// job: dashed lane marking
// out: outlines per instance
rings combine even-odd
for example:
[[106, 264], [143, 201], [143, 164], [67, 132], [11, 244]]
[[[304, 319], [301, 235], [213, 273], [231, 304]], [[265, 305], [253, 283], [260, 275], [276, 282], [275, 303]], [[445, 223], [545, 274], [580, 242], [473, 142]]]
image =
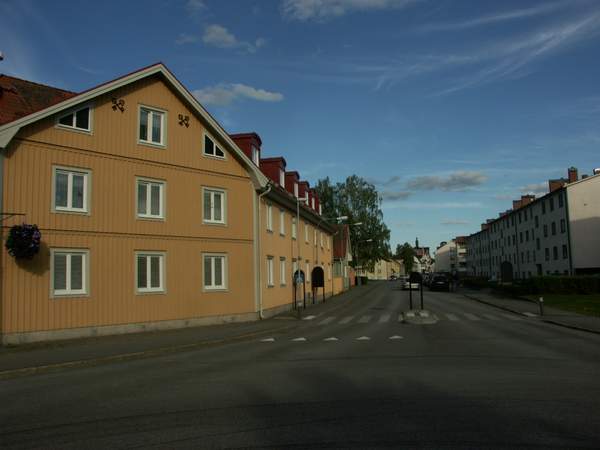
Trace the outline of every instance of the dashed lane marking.
[[334, 316], [330, 317], [329, 317], [320, 322], [319, 321], [319, 325], [325, 325], [330, 323], [334, 321], [337, 318]]
[[507, 318], [510, 320], [517, 321], [521, 321], [522, 319], [517, 316], [513, 314], [505, 313], [500, 313], [503, 317]]
[[370, 337], [364, 336], [362, 336], [355, 339], [358, 341], [366, 341], [370, 340]]
[[465, 317], [469, 318], [468, 319], [473, 321], [477, 321], [481, 320], [480, 318], [473, 314], [469, 313], [463, 313]]
[[292, 339], [293, 342], [303, 342], [307, 341], [307, 339], [303, 337], [300, 337]]
[[452, 314], [446, 314], [446, 316], [449, 320], [453, 321], [457, 321], [460, 320], [456, 315]]
[[260, 342], [273, 342], [276, 340], [273, 338], [264, 338], [266, 339], [261, 339]]
[[335, 337], [329, 337], [322, 340], [328, 342], [333, 341], [338, 341], [339, 339]]
[[371, 317], [372, 316], [364, 315], [366, 316], [362, 316], [358, 321], [358, 323], [368, 323], [370, 321]]
[[312, 320], [316, 318], [318, 316], [313, 315], [309, 315], [305, 317], [301, 320]]
[[349, 316], [344, 318], [338, 323], [341, 324], [346, 324], [353, 320], [354, 316]]
[[385, 323], [389, 321], [391, 316], [390, 314], [385, 314], [381, 316], [380, 317], [378, 322], [381, 323]]
[[492, 320], [499, 320], [499, 318], [498, 317], [491, 314], [485, 313], [480, 314], [487, 319]]
[[395, 336], [391, 336], [387, 339], [391, 340], [394, 340], [403, 339], [403, 337], [398, 335], [393, 335]]

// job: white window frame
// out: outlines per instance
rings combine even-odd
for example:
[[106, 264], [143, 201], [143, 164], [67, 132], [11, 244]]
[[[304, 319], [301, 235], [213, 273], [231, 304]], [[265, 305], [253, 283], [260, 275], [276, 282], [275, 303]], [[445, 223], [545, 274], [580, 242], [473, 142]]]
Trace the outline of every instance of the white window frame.
[[[206, 186], [202, 186], [202, 207], [203, 223], [208, 224], [218, 224], [223, 225], [227, 224], [227, 190], [220, 188], [215, 188]], [[214, 220], [212, 217], [214, 217], [214, 194], [218, 194], [216, 193], [221, 194], [222, 203], [221, 206], [222, 220]], [[209, 192], [211, 194], [211, 218], [206, 218], [204, 215], [204, 202], [206, 192]]]
[[[56, 213], [66, 213], [89, 214], [90, 210], [91, 186], [92, 172], [87, 169], [63, 166], [52, 166], [52, 211]], [[56, 194], [57, 172], [68, 173], [67, 194], [67, 207], [56, 205]], [[73, 175], [81, 175], [84, 177], [83, 182], [83, 208], [76, 208], [72, 207], [72, 199]]]
[[280, 257], [280, 285], [282, 286], [286, 286], [287, 282], [286, 281], [286, 270], [287, 272], [286, 263], [286, 258], [284, 257]]
[[[135, 263], [134, 265], [135, 271], [134, 279], [136, 294], [161, 294], [166, 293], [166, 252], [156, 251], [135, 251]], [[160, 287], [152, 287], [138, 288], [138, 257], [146, 257], [147, 261], [146, 274], [146, 285], [151, 281], [151, 265], [149, 262], [149, 258], [159, 256], [159, 273]]]
[[296, 217], [292, 217], [291, 230], [291, 236], [293, 240], [297, 239], [297, 221]]
[[[50, 248], [50, 297], [53, 298], [89, 296], [89, 249], [65, 248]], [[56, 290], [54, 286], [55, 270], [55, 254], [66, 254], [67, 257], [65, 269], [66, 289], [62, 290]], [[79, 255], [83, 255], [82, 262], [82, 289], [74, 290], [70, 288], [71, 282], [71, 256], [76, 254]]]
[[266, 277], [267, 287], [274, 287], [274, 260], [273, 256], [267, 256], [266, 263]]
[[281, 187], [285, 188], [285, 174], [284, 170], [280, 169], [279, 172], [279, 183]]
[[256, 147], [253, 144], [251, 147], [251, 158], [254, 164], [258, 167], [260, 166], [260, 150]]
[[[167, 130], [166, 131], [167, 121], [167, 111], [158, 108], [140, 104], [138, 107], [138, 120], [137, 135], [138, 143], [151, 146], [165, 148], [166, 144]], [[147, 128], [147, 134], [146, 139], [142, 139], [140, 136], [141, 118], [142, 109], [150, 112]], [[155, 114], [160, 115], [160, 141], [156, 142], [152, 140], [152, 132]]]
[[[220, 160], [226, 160], [226, 153], [220, 144], [218, 144], [216, 139], [211, 135], [205, 131], [204, 132], [202, 138], [202, 153], [204, 157], [217, 159]], [[206, 148], [206, 139], [207, 137], [212, 141], [215, 154], [207, 153]], [[217, 147], [223, 153], [223, 157], [216, 154]]]
[[[57, 128], [66, 129], [64, 130], [74, 131], [86, 134], [92, 134], [93, 128], [93, 104], [85, 104], [72, 109], [57, 116], [55, 124]], [[76, 126], [76, 114], [86, 108], [88, 109], [88, 128], [81, 128]], [[73, 125], [67, 125], [60, 123], [60, 120], [70, 114], [74, 115], [73, 116]]]
[[311, 207], [314, 211], [315, 209], [315, 198], [313, 197], [311, 197]]
[[279, 231], [281, 236], [285, 236], [285, 212], [282, 208], [280, 211], [280, 222], [279, 227], [280, 225], [280, 229]]
[[266, 208], [266, 230], [272, 232], [273, 230], [273, 224], [272, 209], [272, 205], [267, 203]]
[[[136, 217], [140, 219], [161, 220], [165, 220], [166, 202], [166, 182], [163, 180], [154, 179], [143, 177], [136, 177], [135, 194], [135, 205]], [[152, 185], [158, 185], [160, 189], [159, 204], [159, 214], [155, 215], [151, 214], [151, 189]], [[139, 209], [138, 200], [139, 202], [138, 193], [140, 184], [147, 184], [146, 199], [146, 213], [139, 213]]]
[[[204, 291], [224, 291], [228, 290], [228, 257], [226, 253], [202, 253], [202, 285]], [[222, 285], [214, 285], [215, 275], [215, 266], [213, 262], [216, 258], [222, 259]], [[211, 279], [214, 284], [208, 285], [206, 284], [205, 275], [205, 267], [207, 258], [211, 259]]]

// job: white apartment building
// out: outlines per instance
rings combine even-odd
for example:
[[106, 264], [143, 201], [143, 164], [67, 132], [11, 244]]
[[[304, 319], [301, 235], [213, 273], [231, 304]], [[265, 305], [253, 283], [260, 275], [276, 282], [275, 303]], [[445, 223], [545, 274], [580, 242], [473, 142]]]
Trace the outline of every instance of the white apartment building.
[[463, 274], [467, 273], [467, 262], [466, 257], [467, 253], [466, 242], [466, 237], [462, 236], [458, 236], [449, 242], [442, 242], [436, 250], [434, 268], [435, 266], [435, 272], [442, 272]]
[[528, 278], [535, 275], [582, 274], [600, 273], [600, 172], [589, 177], [578, 178], [577, 169], [569, 168], [569, 179], [549, 180], [549, 193], [537, 199], [531, 195], [522, 196], [520, 200], [514, 201], [512, 209], [500, 214], [499, 218], [487, 221], [479, 232], [471, 235], [467, 239], [467, 272], [471, 275], [489, 277], [504, 281]]

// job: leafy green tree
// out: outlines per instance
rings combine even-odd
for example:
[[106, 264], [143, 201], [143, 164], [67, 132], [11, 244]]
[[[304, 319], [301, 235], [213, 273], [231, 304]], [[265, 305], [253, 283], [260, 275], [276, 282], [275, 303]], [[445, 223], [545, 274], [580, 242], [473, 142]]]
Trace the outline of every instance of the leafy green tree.
[[381, 259], [388, 259], [392, 256], [389, 245], [390, 231], [383, 221], [383, 214], [381, 210], [381, 199], [374, 185], [353, 174], [343, 182], [333, 185], [328, 177], [318, 181], [316, 187], [322, 207], [324, 217], [332, 218], [348, 216], [344, 222], [350, 224], [361, 223], [361, 226], [350, 226], [350, 237], [353, 255], [353, 263], [354, 267], [360, 266], [367, 270], [373, 270], [375, 262]]
[[395, 257], [403, 262], [406, 274], [409, 274], [412, 270], [414, 261], [415, 253], [414, 248], [407, 242], [402, 245], [397, 244], [396, 253]]

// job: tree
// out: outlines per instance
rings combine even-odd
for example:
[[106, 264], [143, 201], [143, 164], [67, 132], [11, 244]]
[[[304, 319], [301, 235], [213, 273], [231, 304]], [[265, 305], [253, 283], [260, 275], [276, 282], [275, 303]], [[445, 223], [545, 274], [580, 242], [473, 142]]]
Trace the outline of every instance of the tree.
[[406, 242], [402, 246], [398, 244], [396, 250], [396, 258], [401, 260], [404, 265], [405, 271], [408, 275], [412, 271], [414, 260], [415, 252], [411, 245]]
[[368, 270], [373, 270], [376, 261], [391, 258], [391, 252], [389, 246], [390, 231], [383, 221], [383, 214], [380, 208], [381, 200], [375, 186], [360, 177], [354, 175], [347, 178], [344, 182], [333, 185], [328, 177], [318, 181], [316, 186], [324, 216], [330, 218], [345, 216], [349, 217], [344, 223], [352, 224], [360, 222], [361, 226], [350, 226], [350, 237], [353, 256], [353, 267], [361, 266]]

